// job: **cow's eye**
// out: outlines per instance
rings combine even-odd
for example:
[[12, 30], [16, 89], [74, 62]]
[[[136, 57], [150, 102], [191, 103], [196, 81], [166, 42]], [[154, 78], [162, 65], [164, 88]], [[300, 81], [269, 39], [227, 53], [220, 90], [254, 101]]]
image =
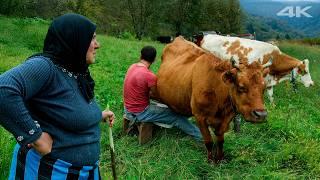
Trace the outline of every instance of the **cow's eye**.
[[306, 74], [306, 71], [304, 70], [300, 70], [299, 68], [298, 73], [302, 75], [302, 76]]

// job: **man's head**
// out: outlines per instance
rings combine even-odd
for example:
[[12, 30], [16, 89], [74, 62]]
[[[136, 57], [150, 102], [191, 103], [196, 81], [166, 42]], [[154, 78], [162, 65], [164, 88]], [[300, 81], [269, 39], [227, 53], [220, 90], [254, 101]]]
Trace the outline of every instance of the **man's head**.
[[142, 59], [149, 62], [151, 64], [155, 61], [156, 53], [156, 49], [154, 47], [150, 46], [146, 46], [142, 48], [141, 53], [140, 59]]

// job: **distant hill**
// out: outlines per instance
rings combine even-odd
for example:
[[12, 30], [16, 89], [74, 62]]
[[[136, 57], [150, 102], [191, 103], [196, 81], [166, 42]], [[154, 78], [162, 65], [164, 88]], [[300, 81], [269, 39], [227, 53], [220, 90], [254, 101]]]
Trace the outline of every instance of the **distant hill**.
[[247, 32], [252, 33], [256, 32], [256, 38], [259, 40], [264, 40], [262, 41], [273, 39], [299, 39], [305, 37], [304, 33], [298, 30], [293, 29], [292, 27], [285, 22], [271, 18], [261, 17], [263, 16], [257, 16], [247, 15], [247, 17], [245, 21], [245, 28]]
[[[240, 0], [241, 6], [242, 8], [248, 15], [253, 17], [262, 24], [266, 24], [268, 27], [271, 23], [271, 29], [277, 32], [290, 34], [305, 37], [320, 37], [320, 0], [293, 1], [283, 0], [259, 0], [261, 1], [253, 0]], [[306, 17], [303, 13], [296, 13], [296, 8], [303, 10], [303, 9], [308, 7], [310, 8], [303, 11], [313, 17]], [[283, 12], [288, 15], [290, 14], [294, 17], [282, 16], [276, 14], [285, 8], [287, 8], [287, 10]], [[302, 17], [297, 17], [295, 16], [299, 14]], [[281, 25], [285, 27], [279, 27], [278, 25]], [[282, 31], [285, 30], [285, 32]]]

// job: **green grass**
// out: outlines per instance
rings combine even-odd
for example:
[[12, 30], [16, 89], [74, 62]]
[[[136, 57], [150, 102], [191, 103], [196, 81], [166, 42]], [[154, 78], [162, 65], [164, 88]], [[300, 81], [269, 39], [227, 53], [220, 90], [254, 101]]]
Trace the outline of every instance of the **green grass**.
[[[154, 45], [159, 52], [157, 61], [152, 70], [157, 71], [163, 45], [153, 42], [125, 40], [98, 34], [98, 40], [102, 46], [97, 55], [97, 63], [90, 68], [93, 76], [96, 81], [96, 96], [102, 108], [106, 107], [107, 102], [116, 115], [116, 123], [113, 129], [116, 154], [117, 172], [120, 179], [315, 179], [320, 178], [320, 91], [319, 83], [320, 77], [320, 69], [319, 65], [320, 55], [320, 47], [312, 47], [294, 44], [283, 43], [279, 46], [284, 52], [300, 59], [309, 58], [312, 77], [315, 82], [315, 87], [306, 88], [299, 84], [298, 93], [294, 93], [290, 84], [282, 83], [274, 88], [274, 96], [276, 103], [276, 107], [271, 107], [266, 99], [266, 104], [269, 112], [268, 123], [255, 125], [243, 122], [241, 134], [235, 134], [232, 130], [225, 134], [225, 154], [226, 160], [217, 165], [207, 163], [206, 156], [206, 150], [203, 144], [197, 142], [175, 129], [160, 129], [151, 142], [140, 147], [136, 137], [121, 136], [122, 111], [123, 107], [122, 94], [122, 84], [127, 69], [130, 65], [138, 60], [140, 49], [145, 45]], [[25, 58], [41, 50], [44, 37], [49, 23], [38, 19], [13, 19], [0, 16], [0, 74], [24, 61]], [[1, 127], [0, 129], [0, 179], [5, 179], [8, 175], [13, 147], [15, 143], [13, 137]], [[102, 131], [101, 162], [102, 174], [105, 179], [111, 179], [111, 171], [107, 124], [101, 124]]]

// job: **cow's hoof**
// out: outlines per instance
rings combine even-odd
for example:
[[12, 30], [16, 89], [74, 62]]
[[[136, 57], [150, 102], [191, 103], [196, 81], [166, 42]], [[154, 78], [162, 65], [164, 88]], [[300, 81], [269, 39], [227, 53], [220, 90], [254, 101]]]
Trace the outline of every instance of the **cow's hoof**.
[[208, 161], [208, 163], [213, 163], [214, 161], [214, 159], [211, 151], [210, 153], [209, 151], [207, 159]]
[[235, 133], [240, 133], [240, 124], [235, 124], [234, 127], [234, 129], [233, 129]]
[[215, 154], [215, 158], [214, 159], [216, 164], [217, 164], [224, 160], [224, 153], [223, 152], [221, 153], [217, 153]]
[[223, 157], [221, 158], [215, 158], [215, 161], [214, 159], [215, 164], [217, 164], [221, 163], [224, 159]]
[[211, 164], [215, 164], [215, 160], [213, 159], [207, 159], [208, 163]]

